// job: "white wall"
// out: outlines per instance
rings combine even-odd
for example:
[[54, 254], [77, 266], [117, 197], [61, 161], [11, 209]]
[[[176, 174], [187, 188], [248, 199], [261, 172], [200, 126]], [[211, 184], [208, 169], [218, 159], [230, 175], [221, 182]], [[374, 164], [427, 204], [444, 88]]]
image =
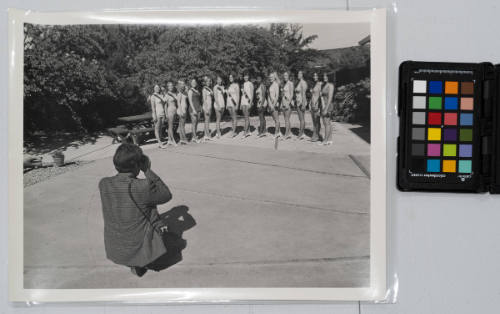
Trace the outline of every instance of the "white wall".
[[[390, 214], [390, 255], [391, 267], [397, 271], [399, 282], [398, 302], [394, 304], [364, 304], [350, 303], [326, 305], [244, 305], [148, 306], [40, 306], [28, 307], [9, 304], [6, 296], [7, 216], [7, 155], [5, 151], [7, 144], [7, 49], [6, 45], [7, 21], [6, 9], [10, 7], [37, 10], [93, 10], [111, 8], [167, 7], [182, 6], [209, 6], [209, 1], [109, 0], [63, 1], [7, 0], [0, 4], [0, 33], [4, 44], [0, 46], [0, 82], [0, 141], [2, 149], [0, 155], [0, 165], [3, 175], [0, 180], [0, 192], [3, 220], [0, 254], [2, 263], [0, 301], [3, 313], [118, 313], [122, 314], [135, 313], [252, 313], [256, 314], [271, 313], [390, 313], [396, 314], [415, 313], [498, 313], [500, 305], [500, 196], [455, 194], [403, 193], [396, 192], [394, 186], [395, 168], [391, 169], [389, 187], [392, 192]], [[449, 61], [478, 62], [483, 61], [500, 62], [500, 40], [498, 34], [500, 27], [500, 3], [494, 0], [472, 1], [407, 0], [394, 2], [397, 13], [389, 13], [389, 35], [393, 38], [389, 43], [389, 106], [394, 106], [397, 67], [402, 60]], [[286, 1], [253, 0], [245, 1], [218, 0], [217, 5], [230, 5], [234, 7], [259, 6], [271, 8], [346, 8], [347, 3], [351, 9], [373, 7], [393, 7], [391, 1], [370, 1], [358, 0], [340, 1], [316, 0]], [[393, 114], [389, 119], [390, 152], [395, 153], [395, 139], [397, 135], [397, 119]]]

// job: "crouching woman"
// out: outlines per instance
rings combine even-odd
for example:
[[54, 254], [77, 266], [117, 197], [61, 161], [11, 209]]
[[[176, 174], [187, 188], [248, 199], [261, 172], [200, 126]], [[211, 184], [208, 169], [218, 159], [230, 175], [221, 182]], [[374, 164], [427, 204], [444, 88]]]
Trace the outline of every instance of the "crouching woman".
[[[157, 270], [161, 269], [161, 265], [154, 264], [167, 252], [162, 235], [166, 230], [166, 226], [160, 217], [156, 206], [168, 202], [172, 197], [170, 190], [166, 185], [151, 169], [150, 159], [144, 155], [140, 147], [132, 144], [122, 144], [117, 149], [113, 158], [114, 166], [118, 172], [115, 176], [103, 178], [99, 184], [104, 222], [104, 239], [107, 258], [117, 264], [129, 266], [134, 274], [140, 277], [150, 269]], [[142, 170], [146, 179], [138, 179], [137, 176]]]

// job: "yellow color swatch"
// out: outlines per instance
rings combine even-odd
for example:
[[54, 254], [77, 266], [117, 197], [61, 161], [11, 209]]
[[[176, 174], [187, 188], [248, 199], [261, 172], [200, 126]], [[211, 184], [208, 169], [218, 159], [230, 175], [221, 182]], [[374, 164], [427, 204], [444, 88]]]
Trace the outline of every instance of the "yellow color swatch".
[[458, 94], [458, 82], [454, 81], [446, 81], [445, 84], [445, 94]]
[[443, 172], [456, 172], [456, 160], [443, 160]]
[[441, 129], [439, 128], [428, 128], [428, 136], [427, 136], [429, 141], [440, 141], [441, 139]]

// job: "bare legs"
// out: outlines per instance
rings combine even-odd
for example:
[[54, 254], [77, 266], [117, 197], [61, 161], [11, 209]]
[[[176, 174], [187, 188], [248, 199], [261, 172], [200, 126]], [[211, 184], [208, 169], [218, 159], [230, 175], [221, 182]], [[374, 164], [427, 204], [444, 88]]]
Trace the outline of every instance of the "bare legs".
[[168, 116], [168, 145], [176, 145], [176, 143], [174, 137], [174, 132], [173, 127], [175, 115], [174, 116], [173, 114]]
[[249, 113], [249, 107], [247, 106], [242, 106], [242, 110], [244, 115], [244, 133], [243, 137], [245, 137], [249, 136], [249, 132], [248, 134], [250, 124]]
[[285, 139], [287, 139], [291, 138], [291, 125], [290, 120], [291, 112], [291, 108], [288, 108], [284, 110], [285, 129]]
[[211, 114], [210, 110], [204, 110], [204, 138], [205, 140], [209, 140], [211, 137], [209, 125], [210, 121]]
[[221, 136], [221, 131], [220, 126], [222, 114], [221, 110], [217, 110], [217, 109], [215, 110], [216, 116], [216, 126], [217, 138], [220, 138]]
[[266, 127], [265, 112], [265, 108], [261, 107], [259, 109], [258, 107], [259, 116], [259, 120], [260, 122], [258, 131], [258, 135], [261, 136], [265, 136], [267, 130]]
[[279, 137], [281, 133], [280, 132], [280, 126], [279, 115], [279, 111], [275, 109], [273, 109], [272, 114], [273, 120], [274, 118], [275, 128], [275, 137]]
[[332, 144], [332, 129], [331, 120], [328, 114], [327, 116], [322, 116], [323, 125], [325, 126], [325, 136], [323, 142], [324, 145], [328, 145]]
[[192, 131], [192, 138], [191, 140], [195, 142], [198, 142], [197, 135], [198, 117], [198, 113], [194, 113], [192, 114], [191, 115], [191, 121], [192, 127], [191, 125]]
[[313, 134], [311, 140], [311, 141], [315, 142], [319, 140], [320, 128], [321, 128], [319, 112], [311, 110], [311, 116], [313, 127]]
[[237, 126], [236, 109], [233, 107], [228, 107], [229, 112], [231, 116], [232, 122], [232, 135], [233, 137], [237, 135], [236, 130]]
[[187, 144], [187, 139], [185, 129], [185, 123], [186, 117], [184, 116], [179, 116], [179, 126], [178, 130], [180, 137], [180, 143], [183, 144]]
[[301, 107], [297, 108], [297, 112], [299, 119], [299, 133], [298, 135], [299, 139], [303, 139], [305, 137], [304, 133], [305, 127], [305, 111], [300, 108]]
[[164, 122], [165, 117], [158, 117], [154, 125], [154, 131], [156, 140], [157, 139], [159, 148], [160, 147], [163, 147], [162, 142], [162, 136], [161, 138]]

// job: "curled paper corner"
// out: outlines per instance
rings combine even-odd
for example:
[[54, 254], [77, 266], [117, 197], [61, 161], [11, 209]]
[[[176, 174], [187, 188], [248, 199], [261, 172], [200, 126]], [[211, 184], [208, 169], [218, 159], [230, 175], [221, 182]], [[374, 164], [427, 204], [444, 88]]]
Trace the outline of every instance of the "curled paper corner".
[[393, 1], [391, 4], [393, 12], [396, 13], [398, 12], [397, 4], [396, 1]]
[[397, 273], [394, 273], [393, 278], [392, 287], [389, 287], [386, 291], [386, 293], [383, 299], [374, 302], [374, 303], [379, 304], [393, 304], [397, 302], [399, 290], [399, 279]]

